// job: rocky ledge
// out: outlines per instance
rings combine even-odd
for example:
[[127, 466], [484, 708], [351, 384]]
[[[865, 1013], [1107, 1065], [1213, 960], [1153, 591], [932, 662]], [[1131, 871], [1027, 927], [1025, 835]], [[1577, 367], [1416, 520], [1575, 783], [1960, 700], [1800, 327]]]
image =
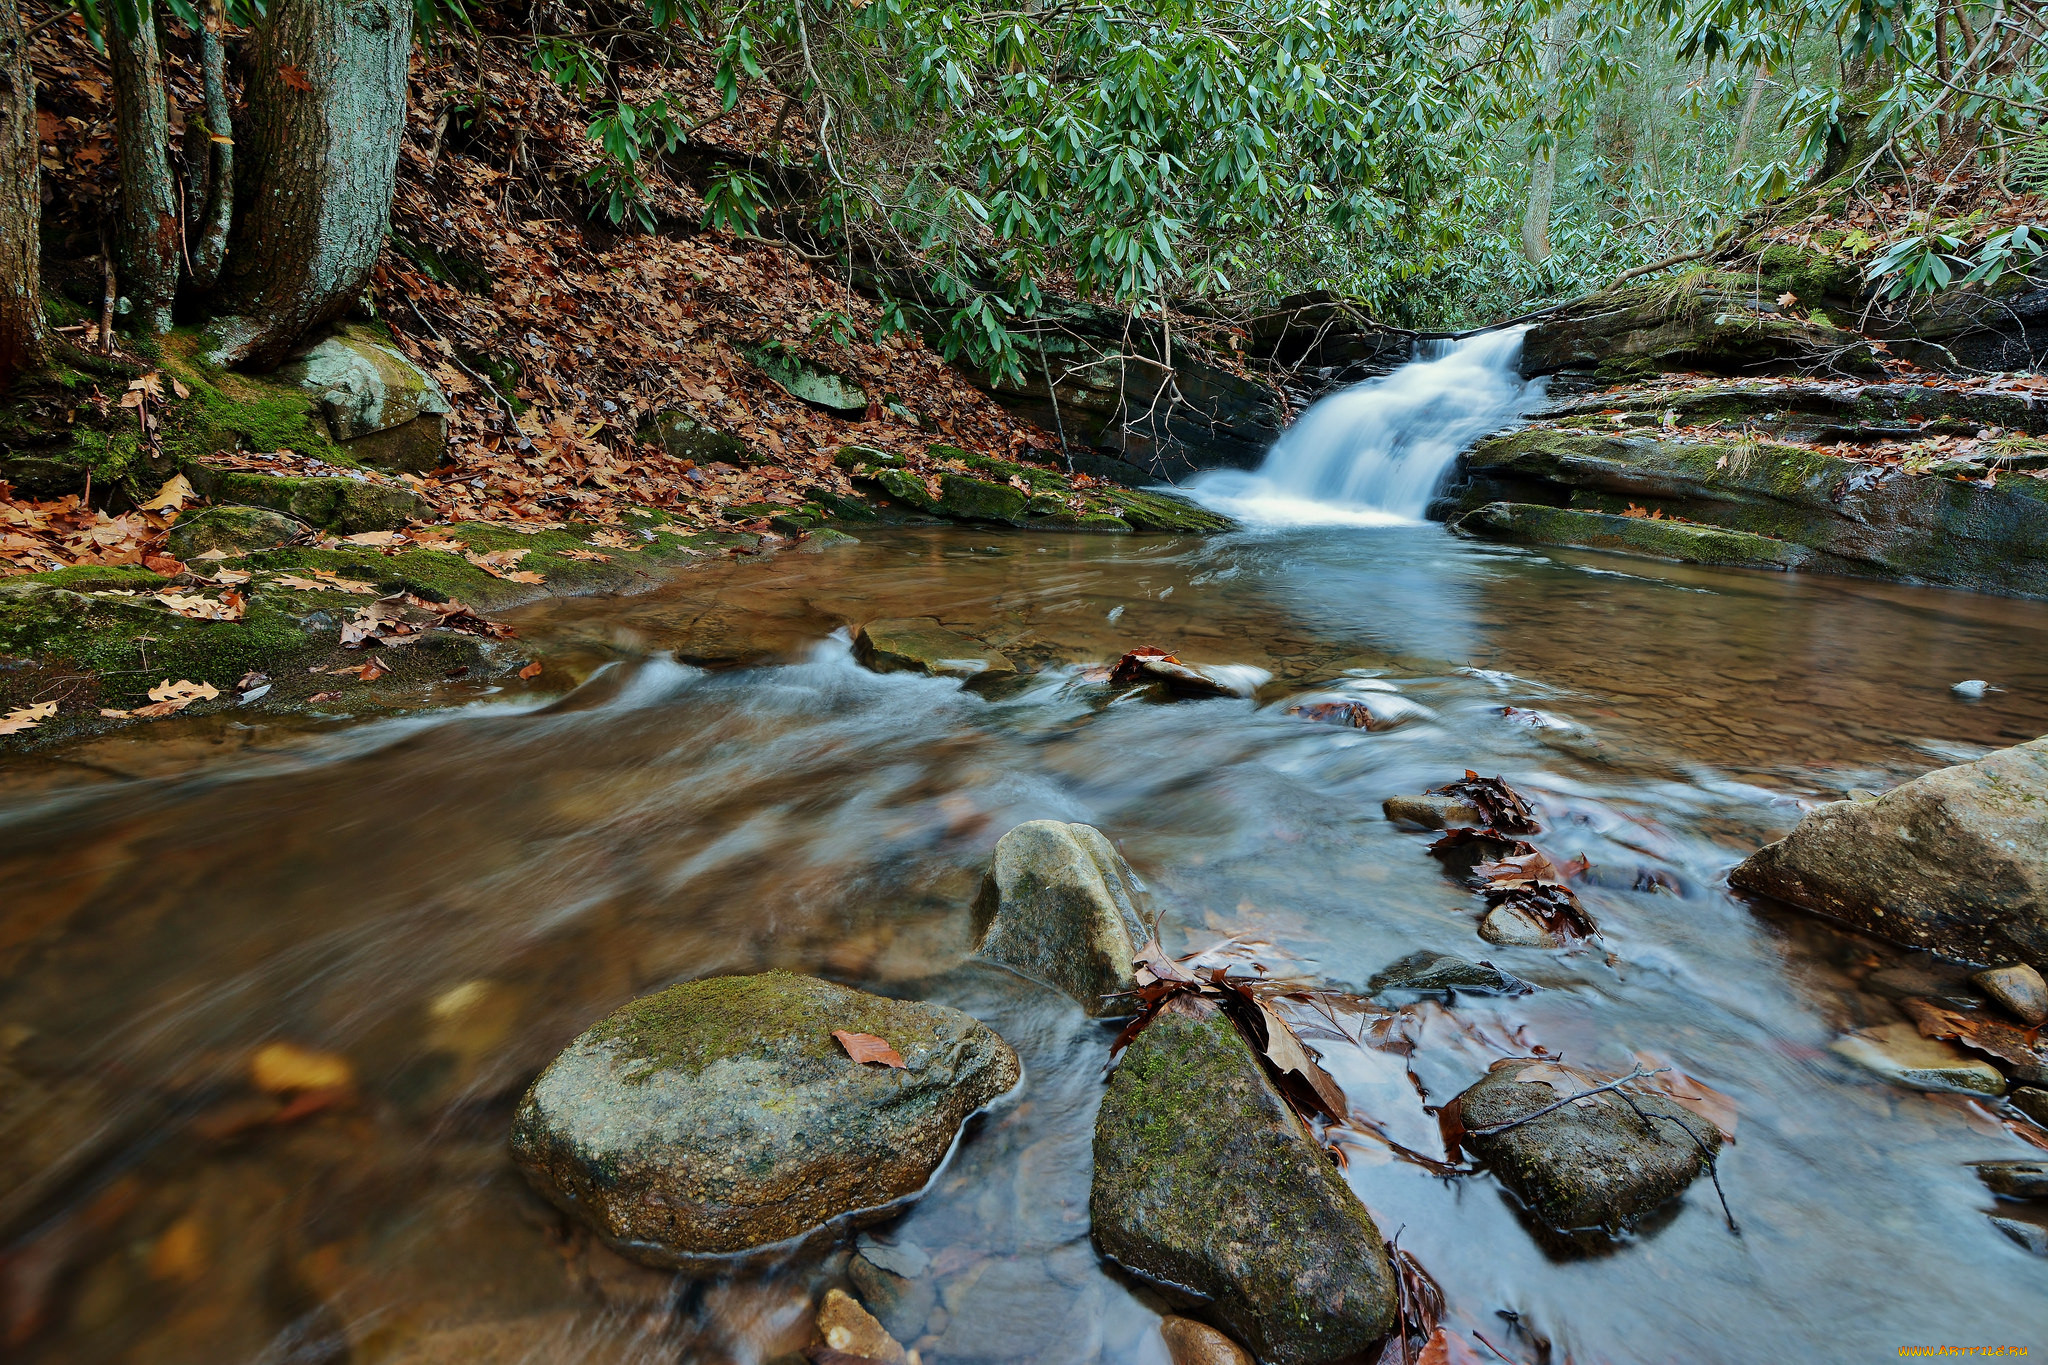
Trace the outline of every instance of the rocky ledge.
[[[535, 1081], [518, 1108], [510, 1141], [514, 1159], [542, 1192], [624, 1254], [652, 1265], [681, 1266], [786, 1242], [832, 1224], [881, 1213], [921, 1192], [948, 1154], [967, 1117], [1017, 1085], [1021, 1070], [1013, 1050], [987, 1026], [949, 1007], [882, 998], [808, 977], [773, 973], [693, 982], [629, 1003], [581, 1035]], [[869, 1034], [893, 1049], [900, 1061], [855, 1062], [835, 1033]]]

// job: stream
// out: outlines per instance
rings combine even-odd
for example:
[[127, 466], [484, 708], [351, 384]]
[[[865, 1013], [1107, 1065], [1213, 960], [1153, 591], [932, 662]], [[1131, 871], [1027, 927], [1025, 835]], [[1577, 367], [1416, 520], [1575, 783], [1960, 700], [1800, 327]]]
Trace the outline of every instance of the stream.
[[[525, 638], [596, 672], [578, 692], [543, 707], [496, 699], [338, 728], [176, 719], [61, 761], [0, 767], [0, 1034], [8, 1091], [0, 1117], [8, 1359], [42, 1362], [773, 1361], [803, 1347], [813, 1297], [844, 1277], [845, 1254], [691, 1283], [626, 1264], [567, 1226], [510, 1168], [504, 1133], [522, 1087], [574, 1034], [625, 1000], [683, 978], [782, 967], [970, 1009], [1012, 1041], [1027, 1067], [1022, 1097], [982, 1121], [920, 1204], [875, 1235], [928, 1253], [938, 1304], [916, 1345], [923, 1361], [1165, 1362], [1153, 1293], [1104, 1269], [1087, 1239], [1090, 1134], [1111, 1032], [1047, 989], [969, 962], [969, 901], [996, 838], [1042, 816], [1099, 825], [1148, 880], [1174, 952], [1239, 934], [1269, 967], [1349, 987], [1417, 948], [1488, 958], [1540, 987], [1531, 995], [1421, 1004], [1414, 1073], [1439, 1104], [1505, 1052], [1536, 1042], [1580, 1065], [1624, 1071], [1643, 1053], [1730, 1096], [1740, 1115], [1720, 1171], [1739, 1237], [1704, 1180], [1638, 1233], [1590, 1256], [1540, 1242], [1489, 1176], [1444, 1181], [1362, 1137], [1346, 1175], [1387, 1233], [1442, 1283], [1453, 1328], [1482, 1333], [1512, 1359], [1593, 1362], [1894, 1359], [1901, 1345], [2040, 1341], [2048, 1326], [2040, 1263], [1995, 1230], [1968, 1161], [2033, 1152], [1973, 1101], [1893, 1090], [1827, 1050], [1842, 1029], [1899, 1018], [1894, 1000], [1961, 972], [1732, 895], [1725, 870], [1817, 802], [2048, 732], [2048, 604], [1856, 582], [1495, 549], [1416, 525], [1267, 529], [1202, 540], [895, 530], [825, 552], [707, 563], [642, 596], [550, 602], [512, 616]], [[1571, 953], [1492, 947], [1476, 938], [1477, 902], [1378, 807], [1471, 769], [1504, 775], [1538, 802], [1548, 848], [1592, 862], [1580, 892], [1604, 934]], [[998, 643], [1028, 674], [987, 690], [857, 666], [847, 624], [925, 614]], [[1082, 670], [1140, 642], [1271, 674], [1256, 700], [1119, 700]], [[1356, 1109], [1408, 1147], [1442, 1150], [1398, 1057], [1326, 1043], [1327, 1062]], [[280, 1041], [345, 1065], [349, 1086], [286, 1105], [252, 1084], [251, 1054]], [[1287, 706], [1333, 695], [1365, 700], [1393, 727], [1363, 731], [1302, 721]], [[2004, 688], [1971, 702], [1949, 691], [1966, 677]]]

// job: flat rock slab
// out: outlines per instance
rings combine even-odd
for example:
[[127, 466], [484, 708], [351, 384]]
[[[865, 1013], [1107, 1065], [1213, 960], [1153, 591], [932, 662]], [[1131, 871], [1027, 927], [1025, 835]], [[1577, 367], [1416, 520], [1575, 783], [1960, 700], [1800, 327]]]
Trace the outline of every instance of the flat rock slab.
[[1040, 819], [1014, 827], [999, 840], [974, 907], [981, 938], [975, 955], [1072, 995], [1091, 1016], [1103, 1017], [1137, 1012], [1127, 993], [1135, 989], [1134, 958], [1144, 933], [1138, 908], [1143, 896], [1142, 884], [1108, 839], [1093, 827]]
[[1531, 985], [1487, 962], [1476, 963], [1449, 954], [1421, 951], [1402, 958], [1376, 973], [1368, 983], [1367, 992], [1372, 995], [1391, 990], [1444, 993], [1460, 990], [1491, 994], [1517, 995], [1532, 991]]
[[[684, 1266], [797, 1238], [836, 1220], [881, 1210], [920, 1193], [949, 1151], [966, 1117], [1017, 1085], [1020, 1063], [1006, 1042], [970, 1016], [948, 1007], [882, 998], [808, 977], [773, 973], [691, 982], [630, 1003], [585, 1032], [540, 1075], [519, 1105], [512, 1132], [513, 1157], [542, 1192], [629, 1257], [658, 1266]], [[877, 1035], [894, 1047], [907, 1065], [855, 1064], [833, 1035], [838, 1030]]]
[[2048, 961], [2048, 739], [2040, 739], [1914, 779], [1873, 800], [1830, 803], [1809, 812], [1789, 836], [1758, 851], [1730, 872], [1732, 884], [1834, 918], [1873, 935], [1972, 962]]
[[1208, 1315], [1270, 1365], [1316, 1365], [1363, 1354], [1394, 1328], [1396, 1285], [1379, 1230], [1329, 1158], [1313, 1143], [1232, 1024], [1206, 1003], [1170, 1003], [1130, 1046], [1111, 1078], [1097, 1119], [1091, 1211], [1095, 1238], [1101, 1251], [1138, 1275], [1206, 1300]]
[[1660, 1095], [1631, 1091], [1626, 1100], [1613, 1091], [1585, 1097], [1534, 1118], [1538, 1111], [1611, 1080], [1539, 1058], [1504, 1059], [1458, 1098], [1468, 1146], [1541, 1222], [1560, 1232], [1624, 1229], [1681, 1192], [1699, 1175], [1723, 1139], [1713, 1125]]
[[1906, 1088], [1997, 1096], [2006, 1090], [2006, 1078], [1992, 1064], [1973, 1057], [1952, 1043], [1924, 1037], [1913, 1023], [1897, 1023], [1853, 1031], [1831, 1045], [1831, 1050], [1892, 1082]]
[[878, 672], [914, 671], [929, 675], [968, 678], [1014, 674], [1016, 668], [1003, 654], [975, 640], [943, 627], [934, 617], [890, 619], [872, 622], [860, 627], [854, 637], [855, 655], [864, 665]]
[[2048, 1161], [2000, 1160], [1973, 1163], [1973, 1168], [1982, 1182], [1995, 1193], [2014, 1199], [2048, 1200]]

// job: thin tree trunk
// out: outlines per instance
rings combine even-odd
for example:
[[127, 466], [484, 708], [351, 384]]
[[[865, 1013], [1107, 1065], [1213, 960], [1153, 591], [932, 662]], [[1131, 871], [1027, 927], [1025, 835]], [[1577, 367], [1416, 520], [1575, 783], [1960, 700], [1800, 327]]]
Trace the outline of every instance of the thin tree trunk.
[[[1561, 144], [1554, 144], [1548, 154], [1532, 153], [1527, 203], [1521, 229], [1522, 250], [1528, 260], [1541, 265], [1552, 253], [1549, 229], [1554, 197], [1557, 154], [1562, 150]], [[1548, 82], [1554, 84], [1561, 70], [1567, 42], [1570, 16], [1566, 10], [1550, 15], [1547, 24], [1543, 69]], [[1561, 113], [1561, 103], [1554, 89], [1547, 96], [1541, 112], [1546, 126], [1554, 126]]]
[[0, 0], [0, 159], [4, 159], [4, 171], [0, 171], [0, 389], [10, 388], [17, 377], [42, 365], [47, 345], [46, 325], [41, 303], [39, 269], [40, 193], [39, 142], [34, 83], [26, 35], [16, 0]]
[[388, 228], [405, 113], [413, 14], [409, 0], [275, 0], [268, 19], [255, 31], [248, 81], [235, 221], [210, 353], [215, 362], [263, 370], [278, 365], [306, 332], [346, 312], [366, 284]]
[[113, 79], [116, 128], [120, 159], [120, 202], [117, 251], [137, 330], [152, 336], [169, 331], [180, 266], [180, 224], [176, 185], [168, 158], [169, 125], [154, 18], [148, 5], [141, 5], [134, 34], [124, 34], [111, 4], [107, 8], [106, 38]]
[[1728, 170], [1731, 180], [1746, 167], [1752, 130], [1762, 93], [1770, 77], [1770, 69], [1760, 65], [1753, 75], [1751, 85], [1728, 160]]
[[1841, 69], [1841, 111], [1814, 179], [1816, 183], [1828, 181], [1848, 170], [1860, 167], [1878, 151], [1879, 141], [1870, 134], [1871, 111], [1869, 105], [1890, 85], [1890, 73], [1863, 56], [1847, 63]]
[[223, 0], [211, 0], [204, 8], [199, 36], [205, 104], [203, 118], [188, 123], [187, 157], [194, 174], [195, 190], [188, 198], [191, 226], [188, 232], [192, 289], [202, 293], [211, 290], [218, 279], [226, 256], [234, 199], [234, 153], [231, 116], [225, 71], [225, 54], [221, 31], [225, 20]]

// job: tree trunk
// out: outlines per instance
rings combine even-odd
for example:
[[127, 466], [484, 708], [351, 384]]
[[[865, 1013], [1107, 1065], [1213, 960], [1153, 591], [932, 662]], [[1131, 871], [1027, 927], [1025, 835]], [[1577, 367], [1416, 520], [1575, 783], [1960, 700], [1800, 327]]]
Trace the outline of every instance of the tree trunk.
[[1859, 57], [1847, 63], [1842, 72], [1840, 114], [1830, 134], [1822, 162], [1814, 177], [1815, 184], [1831, 180], [1847, 171], [1859, 169], [1878, 152], [1881, 141], [1870, 134], [1871, 111], [1869, 107], [1890, 85], [1890, 72], [1877, 66], [1866, 57]]
[[[1541, 265], [1552, 253], [1549, 229], [1554, 196], [1557, 154], [1562, 150], [1560, 141], [1548, 154], [1532, 154], [1527, 203], [1521, 229], [1522, 248], [1527, 260]], [[1550, 15], [1547, 25], [1543, 67], [1547, 81], [1554, 84], [1561, 71], [1568, 38], [1571, 16], [1567, 10]], [[1546, 97], [1542, 112], [1546, 126], [1554, 125], [1561, 112], [1561, 103], [1554, 89]]]
[[1728, 161], [1729, 178], [1733, 180], [1746, 166], [1750, 141], [1755, 117], [1763, 90], [1770, 76], [1769, 67], [1759, 66], [1753, 75], [1750, 88]]
[[41, 302], [39, 269], [40, 193], [39, 142], [34, 79], [29, 57], [28, 42], [16, 0], [0, 0], [0, 157], [4, 157], [4, 172], [0, 172], [0, 391], [11, 387], [17, 377], [41, 365], [48, 340]]
[[210, 353], [216, 363], [273, 369], [307, 331], [345, 313], [365, 286], [387, 232], [405, 115], [413, 10], [408, 0], [277, 0], [252, 41], [235, 221]]
[[106, 38], [112, 76], [120, 167], [117, 251], [136, 329], [152, 336], [169, 330], [180, 267], [180, 224], [176, 185], [169, 162], [167, 109], [154, 18], [149, 6], [141, 4], [134, 33], [124, 34], [112, 4], [107, 6]]
[[192, 287], [198, 294], [210, 291], [218, 280], [226, 255], [234, 198], [234, 150], [221, 27], [225, 20], [223, 0], [212, 0], [204, 8], [199, 36], [204, 93], [204, 117], [187, 122], [187, 161], [192, 170], [193, 189], [188, 195], [188, 245]]

